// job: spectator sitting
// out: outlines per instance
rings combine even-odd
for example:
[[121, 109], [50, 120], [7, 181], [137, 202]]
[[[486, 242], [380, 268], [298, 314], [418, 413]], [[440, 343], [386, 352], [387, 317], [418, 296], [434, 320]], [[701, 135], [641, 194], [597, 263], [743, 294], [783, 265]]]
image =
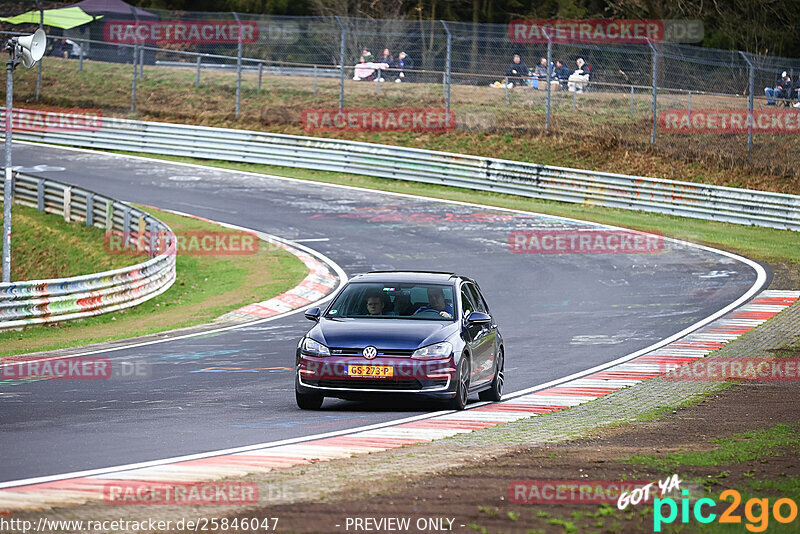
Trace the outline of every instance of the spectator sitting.
[[590, 77], [588, 70], [584, 70], [585, 62], [582, 57], [576, 60], [577, 69], [568, 77], [568, 89], [570, 92], [583, 93], [584, 90]]
[[781, 78], [774, 88], [765, 87], [764, 91], [767, 98], [767, 105], [776, 105], [775, 99], [781, 99], [791, 97], [790, 93], [792, 88], [791, 78], [788, 75], [786, 71], [781, 74]]
[[557, 59], [554, 75], [555, 79], [559, 81], [562, 88], [567, 90], [568, 79], [572, 73], [570, 69], [561, 61]]
[[508, 87], [510, 88], [516, 85], [524, 85], [529, 75], [529, 69], [521, 60], [520, 55], [515, 54], [511, 63], [505, 74], [508, 80]]
[[71, 48], [69, 55], [73, 57], [80, 57], [82, 54], [82, 49], [80, 45], [71, 39], [67, 39], [64, 41], [65, 45], [69, 45]]
[[536, 66], [534, 70], [534, 75], [540, 80], [546, 80], [548, 73], [547, 62], [546, 58], [541, 58], [539, 65]]
[[367, 61], [365, 56], [362, 55], [359, 59], [359, 64], [355, 66], [353, 80], [358, 81], [370, 81], [376, 79], [378, 70], [378, 64]]
[[794, 105], [795, 108], [800, 108], [800, 76], [799, 76], [795, 84], [793, 89], [796, 99], [798, 100]]
[[372, 62], [374, 61], [374, 57], [370, 51], [366, 48], [365, 47], [362, 51], [361, 56], [362, 57], [364, 58], [364, 62]]
[[403, 50], [398, 55], [398, 57], [393, 66], [396, 71], [396, 76], [394, 81], [398, 83], [402, 81], [410, 81], [409, 76], [410, 73], [403, 72], [406, 70], [413, 70], [414, 67], [413, 62]]

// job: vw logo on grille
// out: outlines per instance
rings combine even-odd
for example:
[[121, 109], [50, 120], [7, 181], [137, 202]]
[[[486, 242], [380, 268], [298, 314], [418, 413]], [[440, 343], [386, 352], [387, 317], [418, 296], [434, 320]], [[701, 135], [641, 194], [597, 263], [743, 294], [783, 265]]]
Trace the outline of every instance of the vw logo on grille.
[[376, 347], [372, 346], [368, 346], [364, 348], [362, 352], [363, 356], [367, 359], [374, 359], [377, 355], [377, 351]]

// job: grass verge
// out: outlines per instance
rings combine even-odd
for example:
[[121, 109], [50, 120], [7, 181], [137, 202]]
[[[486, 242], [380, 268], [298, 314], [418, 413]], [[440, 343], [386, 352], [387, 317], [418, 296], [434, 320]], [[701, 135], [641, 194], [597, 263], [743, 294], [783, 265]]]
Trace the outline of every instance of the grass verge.
[[[206, 323], [227, 312], [252, 302], [263, 301], [292, 288], [304, 278], [308, 271], [304, 264], [289, 252], [262, 244], [257, 254], [243, 255], [191, 255], [179, 254], [177, 258], [177, 281], [167, 292], [136, 307], [87, 319], [40, 326], [20, 331], [0, 332], [0, 356], [52, 350], [93, 343], [127, 338]], [[220, 232], [226, 230], [215, 224], [154, 209], [141, 207], [161, 219], [177, 233], [200, 231]], [[120, 258], [124, 266], [138, 262], [140, 256], [114, 256], [114, 262]], [[96, 240], [102, 250], [102, 230]]]
[[673, 216], [579, 204], [569, 204], [444, 186], [339, 173], [262, 165], [203, 160], [191, 158], [132, 153], [125, 153], [137, 156], [273, 175], [415, 195], [480, 204], [573, 218], [650, 232], [733, 251], [761, 261], [800, 264], [800, 235], [796, 232], [733, 224], [699, 220]]

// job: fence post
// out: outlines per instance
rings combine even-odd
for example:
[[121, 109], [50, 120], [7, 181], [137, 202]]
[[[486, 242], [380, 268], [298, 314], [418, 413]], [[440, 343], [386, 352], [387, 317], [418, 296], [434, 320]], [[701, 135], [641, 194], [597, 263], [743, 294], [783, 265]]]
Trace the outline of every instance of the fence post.
[[634, 87], [635, 86], [631, 85], [630, 90], [630, 102], [629, 117], [632, 121], [633, 118], [634, 106]]
[[[40, 98], [43, 62], [38, 60], [37, 71], [37, 81], [35, 97], [35, 101], [39, 101]], [[43, 11], [41, 5], [40, 0], [36, 0], [36, 6], [40, 13], [40, 17], [39, 28], [43, 30]]]
[[509, 99], [508, 82], [508, 78], [504, 76], [503, 84], [505, 95], [505, 104], [509, 106]]
[[450, 106], [451, 84], [451, 71], [452, 35], [446, 22], [443, 19], [441, 22], [446, 32], [447, 38], [446, 58], [444, 82], [445, 85], [444, 90], [446, 109], [446, 116], [447, 124], [450, 125]]
[[652, 127], [650, 144], [651, 146], [655, 144], [657, 125], [657, 82], [658, 60], [658, 54], [656, 49], [652, 42], [648, 41], [648, 45], [650, 46], [652, 53]]
[[195, 87], [199, 87], [200, 81], [201, 64], [202, 56], [198, 55], [197, 60], [197, 67], [196, 74]]
[[751, 160], [751, 154], [753, 142], [753, 120], [754, 98], [754, 89], [755, 67], [743, 51], [739, 51], [739, 53], [749, 66], [749, 76], [748, 85], [749, 89], [748, 104], [748, 139], [747, 143], [748, 161], [749, 163]]
[[345, 67], [345, 48], [346, 30], [339, 16], [334, 16], [341, 29], [340, 48], [340, 76], [339, 99], [339, 110], [343, 109], [344, 95]]
[[313, 65], [313, 94], [317, 94], [317, 65]]
[[687, 113], [688, 119], [691, 125], [691, 113], [692, 105], [691, 107], [692, 92], [690, 89], [688, 92], [688, 108]]
[[242, 56], [243, 55], [242, 26], [238, 15], [236, 12], [232, 12], [236, 21], [239, 26], [239, 31], [237, 51], [237, 79], [236, 92], [235, 115], [236, 120], [240, 117], [241, 93]]
[[259, 61], [258, 66], [258, 78], [257, 91], [260, 92], [262, 88], [263, 66], [263, 62]]
[[546, 110], [545, 131], [549, 131], [551, 116], [551, 71], [552, 49], [552, 41], [548, 35], [547, 54], [546, 62], [547, 60], [546, 93]]
[[84, 40], [82, 46], [79, 41], [79, 45], [80, 49], [79, 58], [79, 65], [78, 72], [81, 72], [83, 67], [84, 53], [84, 47], [86, 46], [86, 42]]
[[143, 77], [144, 51], [144, 47], [139, 48], [139, 78], [142, 79]]
[[133, 66], [132, 80], [131, 103], [131, 113], [135, 113], [136, 93], [137, 71], [137, 67], [138, 45], [133, 45], [133, 56], [132, 60]]

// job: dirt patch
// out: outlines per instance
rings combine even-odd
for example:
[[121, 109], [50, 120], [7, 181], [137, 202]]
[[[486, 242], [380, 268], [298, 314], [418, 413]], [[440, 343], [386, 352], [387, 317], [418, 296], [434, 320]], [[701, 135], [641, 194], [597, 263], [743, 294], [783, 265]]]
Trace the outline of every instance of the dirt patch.
[[[249, 514], [264, 517], [279, 517], [282, 532], [346, 532], [346, 518], [410, 517], [413, 526], [419, 518], [454, 518], [453, 530], [465, 532], [536, 532], [594, 531], [603, 532], [652, 531], [652, 505], [641, 505], [623, 511], [596, 504], [518, 504], [509, 501], [509, 484], [515, 480], [535, 480], [610, 481], [666, 479], [672, 473], [629, 461], [630, 456], [650, 455], [660, 459], [676, 452], [709, 451], [718, 447], [711, 441], [746, 432], [770, 428], [781, 423], [795, 425], [800, 421], [800, 386], [791, 382], [764, 382], [735, 385], [702, 401], [698, 405], [678, 410], [659, 421], [631, 424], [603, 430], [588, 438], [559, 444], [525, 447], [489, 461], [477, 461], [460, 469], [446, 471], [417, 480], [404, 482], [401, 476], [392, 482], [393, 489], [376, 492], [363, 480], [356, 486], [329, 496], [326, 502], [302, 503], [262, 508]], [[752, 483], [780, 480], [800, 468], [796, 449], [783, 446], [752, 460], [707, 466], [681, 466], [675, 471], [682, 480], [701, 481], [716, 501], [722, 488], [738, 488], [753, 493]], [[756, 496], [768, 498], [787, 496], [773, 488], [766, 487]], [[684, 526], [684, 531], [694, 531], [695, 523]]]

